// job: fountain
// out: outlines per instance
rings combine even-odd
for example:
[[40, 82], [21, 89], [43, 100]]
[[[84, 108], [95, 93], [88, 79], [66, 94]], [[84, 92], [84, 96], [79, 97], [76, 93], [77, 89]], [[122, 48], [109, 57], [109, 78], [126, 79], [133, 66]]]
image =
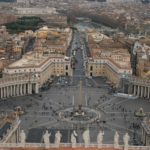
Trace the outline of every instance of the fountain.
[[141, 108], [135, 112], [135, 116], [138, 117], [145, 117], [146, 115], [143, 109], [144, 108]]

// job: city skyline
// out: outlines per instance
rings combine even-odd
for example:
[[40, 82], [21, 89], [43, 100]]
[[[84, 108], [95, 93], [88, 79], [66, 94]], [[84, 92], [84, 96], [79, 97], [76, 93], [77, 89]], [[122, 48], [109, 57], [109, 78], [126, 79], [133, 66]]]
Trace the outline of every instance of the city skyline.
[[108, 0], [107, 2], [81, 0], [57, 0], [53, 1], [17, 0], [17, 2], [10, 3], [0, 2], [0, 104], [0, 150], [30, 150], [69, 149], [82, 150], [86, 149], [101, 150], [148, 150], [150, 145], [150, 59], [150, 4], [145, 2], [137, 1]]

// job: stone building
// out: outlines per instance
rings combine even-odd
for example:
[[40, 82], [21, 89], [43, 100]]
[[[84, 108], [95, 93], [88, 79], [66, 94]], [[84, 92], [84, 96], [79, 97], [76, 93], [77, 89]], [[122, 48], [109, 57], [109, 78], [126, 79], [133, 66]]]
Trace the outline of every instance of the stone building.
[[118, 86], [119, 84], [121, 75], [131, 75], [132, 73], [130, 62], [130, 55], [127, 49], [123, 48], [123, 46], [112, 39], [100, 33], [93, 32], [89, 33], [91, 32], [87, 33], [87, 40], [91, 56], [91, 57], [88, 58], [87, 64], [87, 68], [86, 72], [87, 76], [106, 76], [108, 80], [114, 84], [114, 86]]
[[133, 55], [135, 55], [137, 57], [136, 72], [137, 75], [135, 76], [129, 77], [122, 79], [124, 80], [122, 85], [123, 89], [123, 92], [127, 93], [132, 94], [135, 96], [141, 97], [147, 99], [149, 99], [150, 97], [150, 47], [148, 45], [142, 44], [137, 41], [136, 41], [133, 48]]
[[[0, 98], [6, 98], [14, 96], [20, 96], [39, 92], [39, 90], [46, 81], [54, 76], [72, 76], [71, 59], [68, 57], [66, 57], [66, 52], [69, 45], [71, 41], [72, 36], [72, 32], [70, 29], [60, 30], [58, 29], [55, 31], [50, 30], [46, 27], [43, 28], [36, 32], [36, 41], [34, 45], [33, 51], [27, 53], [20, 59], [9, 65], [4, 68], [3, 73], [3, 78], [0, 79]], [[51, 42], [48, 42], [48, 37], [50, 35], [53, 42], [53, 39], [57, 38], [56, 43]]]

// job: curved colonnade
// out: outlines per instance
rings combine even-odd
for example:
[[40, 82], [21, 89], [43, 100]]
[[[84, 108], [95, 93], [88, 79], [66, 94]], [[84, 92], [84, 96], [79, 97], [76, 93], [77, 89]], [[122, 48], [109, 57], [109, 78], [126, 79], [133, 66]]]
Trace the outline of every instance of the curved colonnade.
[[19, 76], [5, 77], [0, 79], [0, 99], [2, 99], [12, 97], [21, 96], [30, 94], [34, 93], [38, 93], [39, 91], [38, 78], [36, 77], [32, 77], [30, 78], [24, 75], [23, 76]]

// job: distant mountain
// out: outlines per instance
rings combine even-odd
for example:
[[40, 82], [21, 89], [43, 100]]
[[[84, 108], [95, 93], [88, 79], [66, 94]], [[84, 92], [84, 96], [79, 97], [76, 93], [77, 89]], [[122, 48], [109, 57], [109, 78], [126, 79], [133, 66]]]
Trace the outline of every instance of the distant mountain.
[[15, 2], [17, 0], [0, 0], [0, 2]]

